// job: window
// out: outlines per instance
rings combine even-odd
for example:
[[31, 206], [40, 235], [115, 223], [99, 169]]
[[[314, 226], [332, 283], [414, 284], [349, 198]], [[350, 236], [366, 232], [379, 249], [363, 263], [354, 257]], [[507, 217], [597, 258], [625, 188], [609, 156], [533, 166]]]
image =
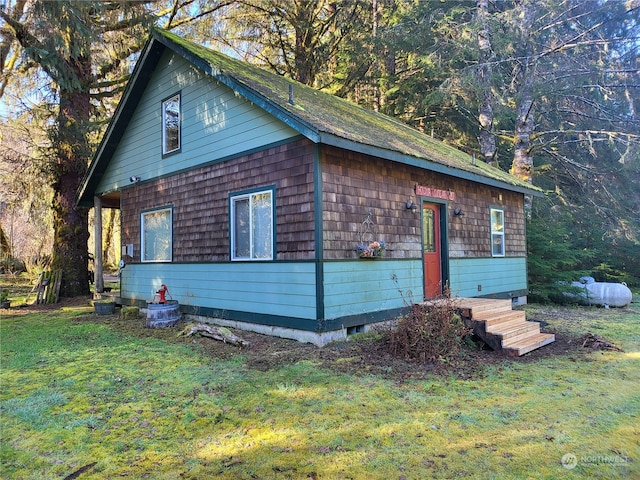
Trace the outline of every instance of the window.
[[141, 213], [141, 258], [142, 262], [167, 262], [172, 261], [172, 208], [164, 208]]
[[504, 210], [491, 208], [490, 212], [491, 222], [491, 242], [492, 256], [497, 257], [505, 256], [504, 231]]
[[267, 190], [235, 195], [231, 197], [231, 260], [272, 260], [274, 256], [273, 248], [274, 244], [274, 219], [273, 190]]
[[423, 209], [423, 251], [429, 253], [436, 253], [436, 235], [435, 214], [434, 210], [425, 206]]
[[163, 155], [178, 151], [181, 149], [181, 132], [180, 109], [180, 102], [181, 98], [179, 93], [167, 99], [162, 102], [162, 129]]

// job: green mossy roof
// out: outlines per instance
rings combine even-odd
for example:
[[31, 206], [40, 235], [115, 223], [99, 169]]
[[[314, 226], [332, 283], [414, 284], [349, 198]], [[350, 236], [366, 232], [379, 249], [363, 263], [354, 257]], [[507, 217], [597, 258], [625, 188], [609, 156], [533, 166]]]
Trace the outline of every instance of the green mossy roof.
[[[365, 109], [346, 100], [319, 91], [295, 81], [264, 70], [189, 41], [165, 30], [156, 29], [153, 36], [165, 44], [167, 40], [179, 48], [189, 59], [206, 63], [210, 75], [244, 93], [248, 92], [256, 95], [270, 107], [270, 113], [284, 114], [318, 135], [318, 142], [328, 135], [361, 145], [396, 153], [421, 161], [433, 162], [448, 168], [480, 176], [523, 189], [540, 190], [508, 173], [479, 161], [473, 162], [471, 156], [441, 141], [432, 138], [399, 121], [385, 115]], [[293, 104], [289, 102], [290, 86], [292, 86]], [[430, 166], [423, 162], [426, 169]]]

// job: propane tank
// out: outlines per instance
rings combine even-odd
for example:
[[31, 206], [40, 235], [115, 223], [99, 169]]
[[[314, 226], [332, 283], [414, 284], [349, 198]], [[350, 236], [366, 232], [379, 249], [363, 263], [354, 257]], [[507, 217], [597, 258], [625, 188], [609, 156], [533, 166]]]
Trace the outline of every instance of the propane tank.
[[630, 304], [633, 296], [631, 291], [625, 283], [617, 283], [595, 282], [594, 283], [588, 284], [585, 287], [588, 292], [588, 297], [591, 303], [608, 307], [624, 307]]
[[585, 304], [600, 305], [607, 307], [624, 307], [630, 304], [633, 296], [631, 291], [624, 282], [619, 283], [596, 282], [590, 277], [582, 277], [579, 282], [572, 282], [572, 286], [583, 288], [584, 292], [581, 296]]

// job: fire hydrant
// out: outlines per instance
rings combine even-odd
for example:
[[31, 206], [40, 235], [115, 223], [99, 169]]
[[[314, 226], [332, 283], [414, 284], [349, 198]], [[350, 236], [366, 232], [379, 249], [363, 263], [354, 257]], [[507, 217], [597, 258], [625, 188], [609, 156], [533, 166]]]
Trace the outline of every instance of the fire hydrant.
[[158, 303], [163, 304], [167, 303], [166, 302], [166, 294], [168, 294], [168, 289], [166, 285], [162, 284], [160, 288], [160, 289], [155, 293], [159, 295], [159, 299]]

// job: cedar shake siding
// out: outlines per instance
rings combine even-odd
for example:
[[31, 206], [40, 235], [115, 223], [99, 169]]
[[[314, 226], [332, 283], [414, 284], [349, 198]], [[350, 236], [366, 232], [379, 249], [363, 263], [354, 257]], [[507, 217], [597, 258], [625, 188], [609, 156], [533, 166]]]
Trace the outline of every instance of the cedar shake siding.
[[298, 260], [313, 259], [315, 254], [314, 232], [313, 173], [314, 145], [306, 139], [296, 141], [227, 161], [197, 168], [177, 174], [153, 180], [122, 190], [121, 204], [123, 228], [122, 235], [123, 244], [134, 244], [134, 261], [140, 261], [140, 213], [145, 210], [167, 206], [173, 207], [173, 262], [198, 262], [229, 261], [229, 194], [257, 187], [275, 186], [277, 260]]
[[[490, 257], [490, 207], [505, 209], [505, 257], [526, 257], [523, 202], [521, 194], [489, 187], [453, 177], [425, 171], [421, 169], [333, 147], [321, 148], [322, 167], [323, 248], [325, 260], [354, 259], [359, 229], [367, 214], [371, 211], [377, 237], [387, 243], [387, 258], [419, 258], [421, 254], [421, 215], [407, 210], [404, 204], [409, 200], [420, 203], [414, 192], [415, 184], [456, 192], [456, 202], [448, 202], [447, 220], [449, 256], [457, 258]], [[198, 262], [229, 261], [229, 194], [257, 187], [275, 185], [277, 260], [314, 260], [314, 145], [306, 139], [302, 139], [263, 151], [147, 182], [122, 191], [123, 243], [134, 244], [134, 261], [140, 261], [140, 213], [145, 210], [167, 206], [173, 207], [173, 262]], [[453, 208], [461, 208], [465, 216], [454, 217]]]
[[[448, 202], [447, 218], [449, 251], [449, 257], [491, 257], [490, 230], [490, 207], [503, 208], [505, 216], [506, 257], [526, 257], [525, 228], [522, 194], [490, 187], [450, 176], [425, 171], [418, 168], [332, 147], [323, 147], [322, 163], [323, 195], [323, 242], [325, 259], [347, 259], [355, 257], [354, 248], [358, 241], [358, 228], [371, 211], [378, 239], [386, 240], [388, 258], [419, 258], [422, 254], [420, 212], [413, 213], [404, 207], [408, 200], [420, 203], [414, 191], [416, 183], [443, 190], [453, 190], [456, 194], [456, 202]], [[465, 215], [456, 218], [453, 213], [454, 208], [461, 208]]]
[[[459, 193], [456, 203], [450, 206], [448, 214], [449, 256], [465, 258], [480, 257], [491, 257], [490, 226], [490, 207], [504, 209], [505, 237], [505, 257], [526, 257], [526, 244], [524, 210], [524, 197], [519, 194], [457, 180], [453, 189]], [[456, 218], [453, 214], [453, 208], [461, 208], [465, 216]], [[469, 189], [465, 191], [460, 190], [463, 186]]]

